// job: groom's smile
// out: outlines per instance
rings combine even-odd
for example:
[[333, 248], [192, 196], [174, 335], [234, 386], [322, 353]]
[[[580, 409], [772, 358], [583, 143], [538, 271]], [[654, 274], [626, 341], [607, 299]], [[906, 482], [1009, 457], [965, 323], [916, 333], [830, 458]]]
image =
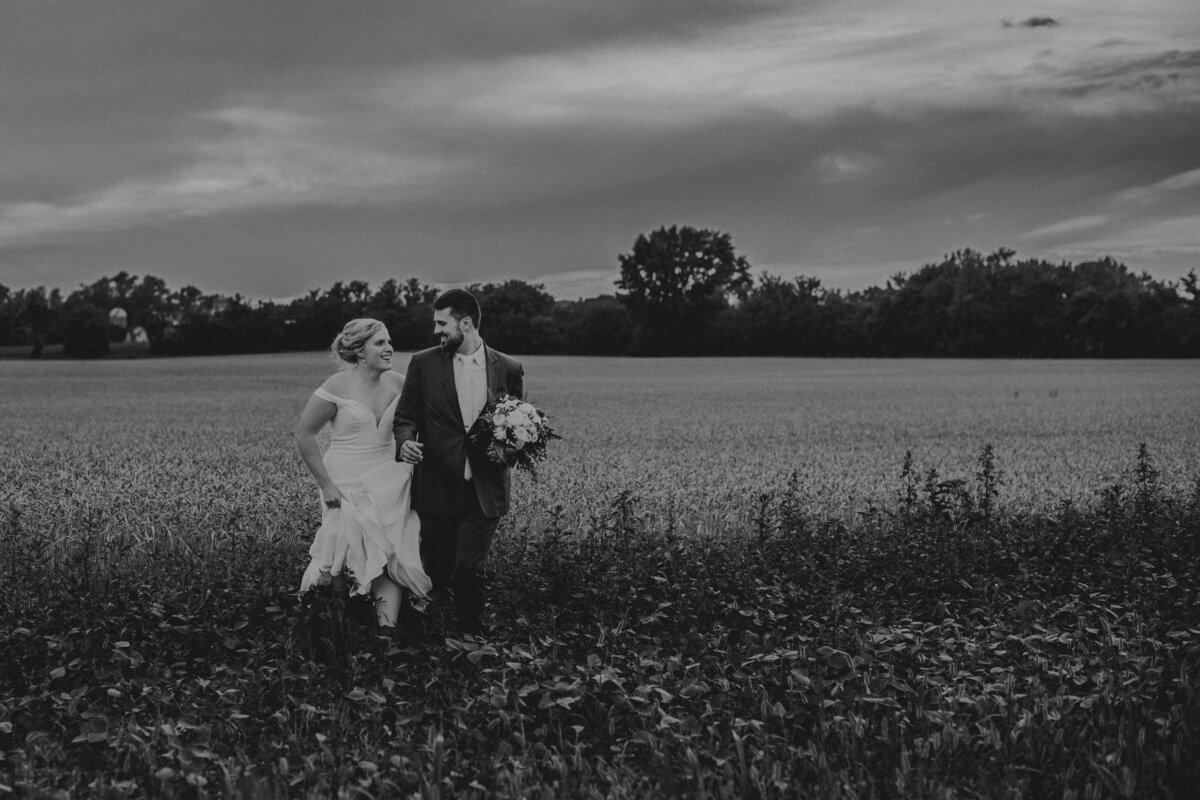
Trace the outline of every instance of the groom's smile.
[[465, 336], [461, 321], [456, 319], [447, 311], [436, 311], [434, 318], [434, 333], [438, 340], [438, 346], [442, 351], [451, 353], [456, 352], [465, 340]]

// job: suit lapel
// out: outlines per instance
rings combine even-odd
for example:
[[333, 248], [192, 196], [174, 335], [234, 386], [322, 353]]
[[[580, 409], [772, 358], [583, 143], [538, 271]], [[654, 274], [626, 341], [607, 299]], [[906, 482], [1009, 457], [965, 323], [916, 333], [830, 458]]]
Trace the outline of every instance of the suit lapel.
[[443, 387], [446, 393], [448, 402], [455, 417], [459, 419], [460, 424], [465, 424], [462, 418], [461, 406], [458, 397], [455, 382], [453, 359], [453, 354], [439, 353], [439, 368]]
[[499, 360], [495, 353], [484, 344], [486, 375], [486, 381], [488, 400], [488, 404], [498, 402], [499, 399], [497, 391], [499, 379]]

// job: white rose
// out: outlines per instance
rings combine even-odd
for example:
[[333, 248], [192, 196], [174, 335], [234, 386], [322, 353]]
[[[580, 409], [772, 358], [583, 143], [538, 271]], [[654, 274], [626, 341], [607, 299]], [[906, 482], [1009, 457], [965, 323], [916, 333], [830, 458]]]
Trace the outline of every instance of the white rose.
[[504, 415], [500, 413], [495, 413], [492, 419], [493, 425], [499, 427], [505, 424], [506, 419]]
[[523, 444], [529, 440], [529, 437], [527, 428], [518, 426], [513, 429], [514, 436], [518, 443]]

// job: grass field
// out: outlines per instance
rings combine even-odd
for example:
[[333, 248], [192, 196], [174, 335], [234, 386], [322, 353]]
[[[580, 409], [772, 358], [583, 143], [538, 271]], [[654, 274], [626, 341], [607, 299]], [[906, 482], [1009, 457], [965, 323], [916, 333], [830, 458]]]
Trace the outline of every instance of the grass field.
[[[150, 345], [145, 342], [111, 342], [109, 358], [124, 359], [150, 357]], [[30, 360], [32, 345], [20, 345], [18, 346], [0, 346], [0, 360]], [[64, 358], [62, 344], [44, 345], [40, 358], [44, 360], [56, 360]]]
[[497, 618], [489, 639], [383, 640], [358, 622], [362, 609], [327, 596], [293, 596], [319, 509], [290, 437], [297, 413], [332, 365], [321, 353], [196, 359], [37, 363], [0, 360], [0, 635], [0, 792], [28, 796], [497, 796], [1184, 797], [1199, 778], [1200, 578], [1200, 362], [1039, 362], [525, 358], [528, 392], [562, 434], [537, 482], [521, 477], [494, 556]]
[[[541, 513], [561, 503], [570, 518], [583, 524], [596, 510], [594, 501], [627, 491], [638, 497], [641, 510], [713, 531], [752, 512], [754, 498], [798, 473], [807, 502], [823, 511], [849, 513], [894, 499], [906, 451], [921, 471], [935, 467], [943, 477], [970, 478], [982, 446], [992, 444], [1004, 484], [1000, 501], [1012, 508], [1055, 508], [1063, 499], [1086, 503], [1131, 471], [1139, 444], [1145, 443], [1167, 479], [1185, 485], [1200, 473], [1200, 363], [1184, 361], [937, 361], [738, 359], [658, 360], [526, 357], [529, 396], [548, 411], [564, 437], [537, 485], [520, 480], [513, 524], [539, 524]], [[307, 396], [332, 368], [324, 354], [281, 355], [118, 362], [0, 363], [5, 390], [0, 402], [8, 445], [21, 454], [25, 486], [58, 498], [70, 493], [105, 498], [168, 491], [180, 502], [212, 506], [250, 480], [260, 487], [264, 514], [305, 503], [313, 490], [291, 443], [291, 430]]]

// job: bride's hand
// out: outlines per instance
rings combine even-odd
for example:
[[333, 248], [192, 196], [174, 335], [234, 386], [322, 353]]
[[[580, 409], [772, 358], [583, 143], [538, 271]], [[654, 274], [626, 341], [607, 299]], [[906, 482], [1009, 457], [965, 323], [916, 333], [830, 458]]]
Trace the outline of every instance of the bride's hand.
[[321, 498], [324, 506], [331, 509], [340, 508], [343, 496], [336, 486], [330, 486], [321, 490]]

